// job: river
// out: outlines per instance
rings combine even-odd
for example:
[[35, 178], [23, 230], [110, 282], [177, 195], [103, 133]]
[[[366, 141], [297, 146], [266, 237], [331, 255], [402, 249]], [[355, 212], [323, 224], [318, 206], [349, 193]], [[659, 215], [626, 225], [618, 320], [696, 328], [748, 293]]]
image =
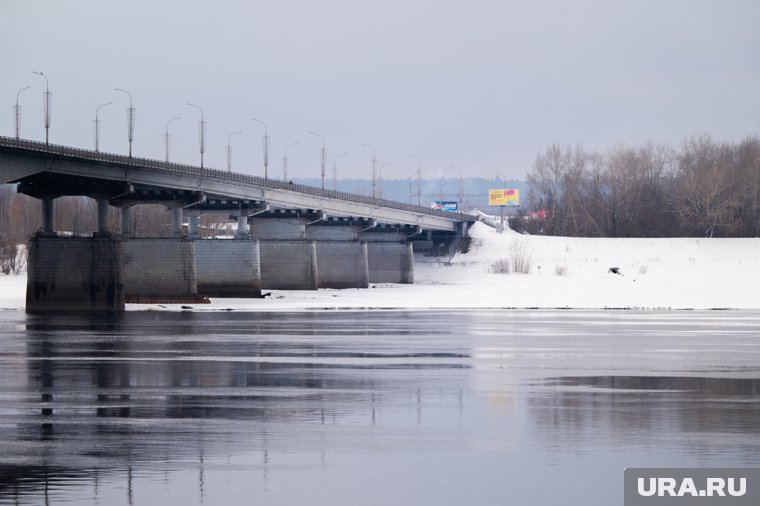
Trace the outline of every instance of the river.
[[623, 470], [627, 467], [760, 467], [760, 313], [743, 311], [669, 312], [523, 310], [491, 311], [156, 312], [127, 312], [117, 317], [90, 315], [34, 316], [15, 311], [0, 311], [0, 504], [167, 505], [267, 504], [394, 505], [559, 504], [622, 505]]

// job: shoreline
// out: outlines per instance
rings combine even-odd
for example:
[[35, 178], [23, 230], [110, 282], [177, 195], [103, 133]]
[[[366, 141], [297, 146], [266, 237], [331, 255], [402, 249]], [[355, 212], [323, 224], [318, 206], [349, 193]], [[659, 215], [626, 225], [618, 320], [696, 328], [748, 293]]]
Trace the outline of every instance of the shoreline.
[[[639, 312], [718, 310], [760, 310], [760, 239], [641, 238], [621, 239], [576, 238], [521, 235], [509, 230], [501, 234], [480, 222], [471, 227], [471, 244], [467, 253], [458, 253], [448, 261], [417, 256], [415, 260], [415, 283], [409, 285], [374, 283], [364, 289], [324, 289], [304, 291], [262, 290], [272, 296], [256, 299], [212, 298], [210, 304], [127, 304], [126, 311], [148, 310], [182, 311], [184, 305], [195, 311], [331, 311], [374, 310], [378, 311], [491, 310], [609, 310]], [[26, 274], [0, 276], [0, 310], [25, 309]], [[513, 256], [517, 250], [528, 257], [528, 273], [493, 272], [494, 263], [505, 262], [514, 265]]]

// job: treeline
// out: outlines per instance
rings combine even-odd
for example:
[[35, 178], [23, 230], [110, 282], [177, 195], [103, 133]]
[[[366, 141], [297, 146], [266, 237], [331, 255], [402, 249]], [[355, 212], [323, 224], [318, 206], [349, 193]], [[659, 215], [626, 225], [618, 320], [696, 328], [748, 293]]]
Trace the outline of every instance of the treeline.
[[590, 237], [665, 237], [688, 236], [711, 237], [760, 237], [760, 137], [750, 137], [737, 144], [716, 142], [708, 136], [688, 138], [677, 148], [651, 143], [638, 147], [619, 146], [602, 153], [585, 150], [581, 147], [564, 147], [554, 144], [538, 155], [527, 177], [529, 206], [533, 210], [546, 210], [544, 220], [513, 220], [513, 226], [539, 234]]

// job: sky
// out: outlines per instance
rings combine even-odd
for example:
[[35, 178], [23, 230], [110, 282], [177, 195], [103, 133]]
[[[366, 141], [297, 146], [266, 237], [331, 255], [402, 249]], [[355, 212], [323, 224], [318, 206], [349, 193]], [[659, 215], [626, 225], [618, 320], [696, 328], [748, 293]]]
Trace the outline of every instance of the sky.
[[284, 146], [299, 142], [288, 149], [289, 177], [321, 177], [320, 151], [324, 137], [328, 179], [336, 162], [339, 178], [371, 178], [372, 145], [385, 179], [408, 178], [418, 169], [418, 159], [425, 178], [466, 176], [523, 178], [539, 152], [552, 143], [603, 150], [619, 144], [636, 145], [652, 140], [677, 146], [686, 136], [709, 134], [719, 141], [737, 141], [760, 132], [760, 3], [755, 0], [565, 1], [451, 0], [279, 0], [271, 2], [234, 0], [138, 0], [110, 2], [99, 0], [2, 0], [0, 10], [0, 135], [14, 136], [14, 107], [19, 88], [32, 85], [18, 95], [21, 108], [21, 137], [44, 141], [43, 104], [44, 78], [31, 72], [40, 70], [48, 77], [52, 100], [50, 143], [93, 149], [93, 122], [98, 105], [114, 102], [100, 109], [100, 150], [127, 154], [127, 95], [113, 90], [117, 87], [131, 92], [136, 115], [133, 156], [163, 159], [167, 120], [182, 117], [170, 124], [172, 162], [200, 163], [198, 128], [201, 113], [187, 102], [201, 106], [206, 124], [205, 166], [226, 169], [226, 148], [231, 136], [233, 170], [263, 176], [262, 125], [250, 119], [265, 121], [270, 137], [269, 176], [282, 178]]

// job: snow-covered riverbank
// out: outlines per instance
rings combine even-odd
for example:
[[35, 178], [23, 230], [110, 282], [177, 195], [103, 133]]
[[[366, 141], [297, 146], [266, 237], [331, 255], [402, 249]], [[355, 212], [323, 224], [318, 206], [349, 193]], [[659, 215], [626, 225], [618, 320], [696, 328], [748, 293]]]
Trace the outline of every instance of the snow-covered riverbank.
[[[415, 265], [416, 281], [414, 285], [373, 285], [368, 289], [301, 291], [272, 291], [272, 295], [264, 299], [213, 299], [210, 305], [196, 305], [195, 309], [277, 310], [391, 308], [436, 309], [463, 308], [626, 308], [646, 310], [731, 308], [740, 309], [760, 309], [760, 239], [601, 239], [525, 236], [509, 231], [502, 234], [479, 222], [471, 230], [472, 243], [468, 252], [458, 254], [447, 263], [421, 257]], [[0, 308], [20, 308], [24, 306], [25, 276], [0, 276]], [[503, 259], [512, 269], [516, 254], [526, 260], [530, 268], [528, 274], [488, 272], [493, 263]], [[128, 309], [164, 309], [157, 305], [129, 305]], [[178, 309], [179, 306], [166, 305], [165, 309]], [[618, 274], [609, 271], [617, 267]]]

